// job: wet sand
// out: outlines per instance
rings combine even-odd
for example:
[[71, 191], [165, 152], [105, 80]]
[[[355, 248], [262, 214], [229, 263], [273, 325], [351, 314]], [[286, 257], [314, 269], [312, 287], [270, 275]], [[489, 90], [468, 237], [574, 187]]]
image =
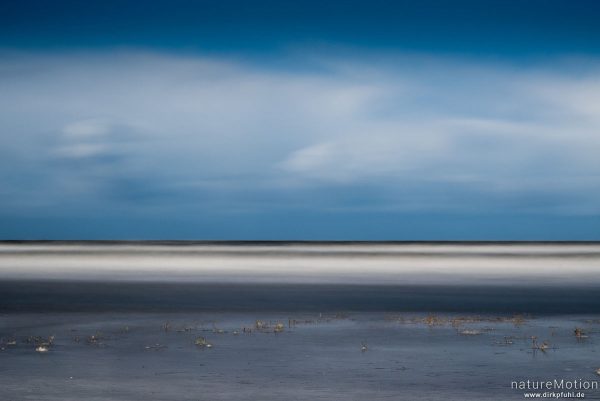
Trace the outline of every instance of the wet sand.
[[[0, 399], [7, 400], [366, 400], [492, 400], [523, 399], [523, 391], [510, 389], [511, 380], [600, 379], [594, 371], [600, 367], [600, 315], [533, 316], [357, 312], [338, 314], [333, 313], [235, 312], [144, 313], [140, 312], [106, 313], [29, 313], [4, 314], [0, 316], [0, 335], [4, 344], [0, 356]], [[55, 337], [47, 353], [36, 352], [32, 336], [49, 337]], [[546, 350], [532, 349], [532, 336], [549, 345]], [[585, 399], [600, 399], [600, 391], [587, 391]], [[211, 347], [195, 345], [195, 340], [203, 336]], [[574, 327], [581, 327], [586, 337], [576, 338]], [[14, 339], [16, 345], [6, 345]]]

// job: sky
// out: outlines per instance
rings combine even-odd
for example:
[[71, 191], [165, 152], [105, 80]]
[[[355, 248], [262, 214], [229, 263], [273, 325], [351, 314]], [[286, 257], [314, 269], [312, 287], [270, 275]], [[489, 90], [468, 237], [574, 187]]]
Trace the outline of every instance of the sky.
[[0, 239], [191, 239], [286, 240], [600, 240], [600, 23], [600, 3], [593, 1], [294, 1], [56, 1], [0, 2]]

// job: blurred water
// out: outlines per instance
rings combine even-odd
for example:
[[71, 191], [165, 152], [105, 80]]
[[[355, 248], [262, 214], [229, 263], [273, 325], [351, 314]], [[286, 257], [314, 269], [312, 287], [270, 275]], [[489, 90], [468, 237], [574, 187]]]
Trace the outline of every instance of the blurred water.
[[268, 311], [311, 311], [315, 312], [374, 311], [403, 312], [407, 311], [444, 312], [562, 314], [600, 313], [600, 288], [594, 284], [553, 286], [469, 285], [375, 285], [266, 283], [262, 284], [218, 283], [189, 283], [62, 281], [0, 280], [0, 312], [82, 311], [87, 312], [146, 311], [193, 311], [214, 312], [237, 311], [257, 312]]
[[[0, 400], [366, 400], [523, 400], [523, 391], [510, 388], [512, 380], [600, 380], [595, 372], [600, 366], [600, 246], [596, 243], [549, 244], [337, 243], [0, 243]], [[48, 353], [37, 353], [30, 337], [56, 338]], [[550, 344], [546, 352], [532, 349], [532, 335]], [[202, 335], [214, 346], [209, 349], [196, 346], [193, 340]], [[600, 399], [598, 391], [586, 391], [586, 399]], [[586, 333], [585, 339], [574, 336], [576, 326]], [[256, 330], [256, 320], [264, 321], [269, 328]], [[283, 332], [273, 332], [278, 321], [284, 325]], [[94, 334], [99, 341], [87, 341]]]
[[482, 285], [553, 285], [600, 284], [600, 243], [312, 243], [176, 242], [172, 243], [138, 242], [83, 243], [79, 242], [42, 242], [24, 243], [0, 242], [0, 279], [49, 279], [72, 280], [169, 282], [286, 283], [338, 284], [457, 285], [473, 284]]

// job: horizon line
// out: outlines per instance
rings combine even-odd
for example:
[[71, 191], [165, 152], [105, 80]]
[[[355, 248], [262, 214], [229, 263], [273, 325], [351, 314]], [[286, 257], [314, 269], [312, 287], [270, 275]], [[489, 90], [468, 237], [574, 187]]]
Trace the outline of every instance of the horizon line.
[[96, 239], [92, 240], [80, 239], [35, 239], [31, 240], [11, 239], [1, 239], [0, 244], [95, 244], [100, 245], [123, 244], [162, 245], [200, 245], [204, 244], [209, 245], [233, 245], [237, 244], [242, 245], [265, 245], [270, 244], [274, 245], [299, 244], [319, 244], [323, 245], [332, 244], [435, 244], [472, 244], [470, 245], [485, 244], [600, 244], [600, 240], [284, 240], [272, 240], [268, 239], [260, 240], [226, 240], [216, 239], [204, 240], [188, 239], [184, 240], [158, 239], [147, 240], [131, 239]]

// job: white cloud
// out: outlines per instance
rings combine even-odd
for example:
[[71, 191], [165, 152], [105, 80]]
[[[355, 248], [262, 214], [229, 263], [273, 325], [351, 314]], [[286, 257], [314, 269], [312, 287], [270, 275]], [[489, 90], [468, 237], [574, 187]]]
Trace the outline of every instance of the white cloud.
[[91, 120], [76, 121], [68, 124], [63, 128], [63, 132], [66, 137], [71, 137], [73, 138], [82, 137], [86, 138], [91, 137], [100, 137], [106, 135], [109, 131], [109, 127], [107, 123], [103, 121], [91, 119]]
[[[468, 208], [482, 199], [505, 202], [506, 198], [540, 196], [555, 200], [552, 207], [564, 210], [591, 209], [600, 204], [600, 108], [600, 69], [595, 61], [580, 61], [586, 71], [575, 71], [557, 61], [551, 67], [536, 65], [523, 67], [417, 57], [369, 59], [369, 55], [340, 58], [323, 56], [295, 69], [275, 69], [246, 62], [213, 57], [134, 53], [40, 55], [8, 54], [0, 59], [0, 181], [5, 190], [4, 207], [19, 205], [33, 193], [44, 193], [44, 203], [55, 204], [75, 190], [76, 196], [97, 199], [123, 179], [178, 196], [172, 203], [197, 203], [198, 190], [213, 193], [247, 187], [268, 197], [283, 192], [333, 185], [369, 185], [389, 194], [410, 186], [414, 193], [388, 197], [391, 208], [419, 203], [432, 210], [442, 206], [434, 200], [420, 201], [442, 185], [461, 187], [443, 200], [444, 205]], [[27, 185], [14, 179], [13, 170], [30, 177]]]
[[97, 156], [101, 155], [108, 150], [107, 146], [102, 144], [76, 143], [78, 144], [72, 144], [57, 148], [56, 153], [58, 156], [70, 158], [84, 158]]

